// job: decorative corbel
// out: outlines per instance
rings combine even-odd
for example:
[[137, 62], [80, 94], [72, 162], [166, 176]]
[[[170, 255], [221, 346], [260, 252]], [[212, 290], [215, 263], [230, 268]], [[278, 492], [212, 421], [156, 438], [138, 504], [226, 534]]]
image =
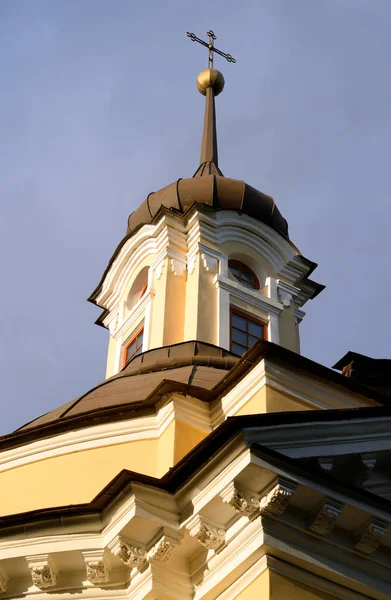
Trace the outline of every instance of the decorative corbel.
[[4, 593], [7, 591], [8, 577], [5, 573], [3, 569], [0, 566], [0, 593]]
[[125, 540], [122, 536], [117, 536], [108, 546], [113, 555], [120, 559], [125, 565], [131, 568], [139, 568], [144, 564], [147, 558], [146, 549], [138, 544], [134, 543], [129, 540]]
[[159, 280], [162, 276], [165, 263], [165, 257], [164, 257], [160, 259], [156, 265], [154, 265], [154, 274], [156, 279]]
[[86, 570], [86, 575], [87, 579], [90, 583], [95, 584], [107, 583], [110, 577], [109, 574], [109, 569], [105, 555], [105, 550], [99, 549], [100, 550], [88, 551], [84, 551], [83, 554]]
[[243, 516], [249, 517], [259, 511], [260, 502], [258, 497], [246, 491], [239, 489], [232, 481], [220, 495], [224, 503], [229, 504], [235, 511]]
[[333, 469], [334, 463], [333, 465], [334, 457], [330, 456], [325, 456], [327, 457], [319, 457], [318, 460], [318, 464], [322, 469], [324, 471], [330, 474]]
[[168, 531], [164, 528], [163, 528], [156, 537], [151, 547], [147, 553], [147, 560], [149, 561], [168, 562], [172, 557], [174, 553], [176, 548], [180, 543], [180, 538], [174, 532]]
[[388, 529], [389, 523], [373, 517], [357, 537], [355, 545], [355, 549], [367, 555], [371, 554], [378, 548]]
[[214, 550], [223, 544], [225, 537], [225, 529], [218, 525], [212, 523], [200, 515], [195, 515], [195, 517], [188, 523], [187, 528], [191, 537], [195, 537], [201, 545], [210, 550]]
[[33, 585], [37, 586], [40, 589], [45, 589], [56, 585], [57, 581], [57, 571], [51, 558], [48, 554], [41, 554], [43, 555], [27, 556], [26, 559], [30, 572]]
[[277, 516], [281, 515], [287, 507], [292, 496], [295, 492], [297, 488], [297, 484], [289, 480], [279, 477], [278, 482], [260, 499], [260, 514]]
[[336, 521], [344, 506], [344, 504], [329, 498], [325, 498], [321, 505], [314, 511], [310, 517], [309, 524], [309, 529], [319, 535], [325, 535], [329, 533], [335, 525]]
[[186, 268], [186, 264], [184, 261], [177, 258], [170, 258], [172, 272], [177, 276], [182, 276]]
[[360, 455], [361, 467], [358, 474], [357, 480], [357, 484], [362, 484], [370, 478], [374, 469], [376, 465], [376, 452], [369, 452], [367, 453], [361, 453]]
[[209, 272], [214, 272], [217, 270], [218, 260], [217, 258], [207, 253], [201, 253], [201, 257], [203, 262], [204, 268]]

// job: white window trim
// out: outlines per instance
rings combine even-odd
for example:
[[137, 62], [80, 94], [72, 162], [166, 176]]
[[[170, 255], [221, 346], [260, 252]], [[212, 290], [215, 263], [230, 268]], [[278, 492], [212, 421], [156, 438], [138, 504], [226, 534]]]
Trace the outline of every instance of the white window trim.
[[[241, 311], [247, 311], [243, 304], [244, 303], [249, 306], [250, 314], [261, 321], [265, 321], [265, 315], [267, 320], [268, 334], [268, 340], [279, 345], [279, 315], [283, 309], [283, 305], [278, 301], [262, 295], [259, 290], [253, 290], [245, 287], [238, 282], [232, 280], [227, 276], [218, 273], [213, 280], [218, 293], [218, 345], [230, 351], [230, 314], [231, 308]], [[270, 280], [268, 283], [270, 290]]]

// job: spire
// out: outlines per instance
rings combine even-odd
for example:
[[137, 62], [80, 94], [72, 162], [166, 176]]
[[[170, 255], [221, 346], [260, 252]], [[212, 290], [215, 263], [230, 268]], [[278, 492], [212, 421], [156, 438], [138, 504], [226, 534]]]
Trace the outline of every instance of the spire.
[[186, 35], [193, 41], [197, 42], [208, 49], [208, 68], [200, 73], [197, 79], [197, 87], [200, 92], [206, 96], [206, 101], [203, 136], [201, 150], [200, 166], [197, 170], [194, 176], [198, 176], [216, 174], [221, 176], [223, 175], [218, 167], [218, 155], [215, 108], [215, 97], [224, 89], [224, 77], [218, 70], [214, 69], [214, 55], [215, 53], [225, 58], [228, 62], [235, 63], [236, 61], [232, 56], [221, 51], [214, 46], [214, 42], [217, 38], [213, 31], [207, 31], [208, 42], [197, 37], [194, 33], [186, 32]]
[[194, 176], [198, 176], [214, 174], [223, 175], [218, 167], [218, 152], [216, 122], [215, 97], [224, 89], [224, 77], [217, 69], [206, 69], [199, 74], [196, 83], [198, 89], [206, 98], [204, 124], [200, 160], [200, 166]]

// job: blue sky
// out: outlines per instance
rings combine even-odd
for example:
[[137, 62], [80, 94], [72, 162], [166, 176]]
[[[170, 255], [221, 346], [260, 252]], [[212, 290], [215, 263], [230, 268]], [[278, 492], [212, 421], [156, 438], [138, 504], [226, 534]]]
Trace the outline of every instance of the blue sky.
[[2, 281], [0, 300], [0, 369], [2, 385], [0, 430], [2, 434], [77, 396], [104, 378], [108, 333], [93, 324], [100, 311], [84, 301], [96, 285], [116, 245], [125, 233], [127, 217], [151, 192], [181, 177], [191, 176], [198, 165], [204, 105], [194, 83], [198, 72], [206, 66], [206, 51], [186, 38], [187, 29], [202, 37], [210, 27], [218, 35], [216, 46], [238, 58], [235, 65], [216, 60], [226, 79], [225, 92], [217, 99], [220, 166], [225, 175], [240, 179], [273, 196], [290, 226], [290, 236], [304, 255], [320, 264], [313, 277], [328, 287], [315, 301], [307, 303], [307, 315], [301, 326], [302, 354], [331, 367], [347, 350], [390, 359], [390, 209], [389, 184], [391, 132], [389, 58], [391, 54], [391, 4], [389, 0], [196, 0], [81, 0], [2, 0], [0, 7], [0, 131], [0, 242]]

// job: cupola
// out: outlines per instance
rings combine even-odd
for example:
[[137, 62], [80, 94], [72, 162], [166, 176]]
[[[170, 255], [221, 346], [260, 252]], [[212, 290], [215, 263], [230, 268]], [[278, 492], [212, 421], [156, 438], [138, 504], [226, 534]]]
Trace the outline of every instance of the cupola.
[[99, 284], [89, 299], [104, 310], [97, 322], [110, 330], [110, 339], [107, 366], [107, 377], [116, 375], [140, 352], [193, 340], [214, 345], [241, 357], [260, 337], [300, 353], [299, 325], [304, 316], [302, 306], [324, 288], [309, 278], [316, 264], [302, 256], [290, 239], [287, 224], [272, 198], [243, 181], [225, 177], [219, 167], [216, 122], [215, 98], [224, 89], [224, 77], [217, 69], [210, 68], [201, 72], [197, 79], [197, 88], [206, 100], [200, 164], [192, 177], [179, 179], [160, 190], [151, 193], [129, 217], [126, 235], [117, 247]]

